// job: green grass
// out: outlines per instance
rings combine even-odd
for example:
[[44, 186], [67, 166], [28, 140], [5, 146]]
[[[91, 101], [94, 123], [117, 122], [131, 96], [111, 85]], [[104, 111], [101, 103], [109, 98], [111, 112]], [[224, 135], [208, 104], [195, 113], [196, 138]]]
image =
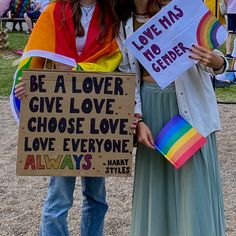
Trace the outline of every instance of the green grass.
[[25, 46], [27, 42], [29, 35], [24, 33], [14, 33], [10, 32], [8, 33], [9, 35], [9, 46], [8, 50], [20, 49], [24, 49]]
[[[0, 96], [9, 96], [11, 89], [13, 81], [13, 76], [16, 69], [17, 68], [12, 66], [12, 63], [20, 57], [11, 52], [14, 50], [19, 49], [24, 49], [25, 46], [28, 39], [28, 35], [24, 33], [14, 33], [10, 32], [9, 35], [9, 44], [10, 42], [8, 49], [6, 50], [1, 54], [1, 51], [0, 54]], [[216, 90], [217, 98], [220, 101], [224, 101], [229, 102], [231, 101], [236, 102], [236, 85], [234, 85], [229, 88], [223, 89], [220, 88]], [[224, 53], [225, 53], [225, 44], [218, 49]], [[4, 59], [4, 56], [8, 56], [9, 55], [13, 56], [13, 58], [9, 59]]]
[[28, 35], [24, 33], [13, 33], [9, 32], [9, 46], [6, 50], [2, 51], [0, 51], [0, 96], [9, 96], [11, 89], [13, 81], [13, 76], [16, 69], [16, 67], [11, 65], [13, 64], [12, 63], [20, 57], [12, 52], [17, 49], [24, 49], [25, 46], [28, 39]]
[[226, 102], [234, 102], [235, 104], [236, 100], [236, 85], [231, 85], [231, 87], [229, 88], [217, 88], [216, 91], [217, 100], [219, 101]]

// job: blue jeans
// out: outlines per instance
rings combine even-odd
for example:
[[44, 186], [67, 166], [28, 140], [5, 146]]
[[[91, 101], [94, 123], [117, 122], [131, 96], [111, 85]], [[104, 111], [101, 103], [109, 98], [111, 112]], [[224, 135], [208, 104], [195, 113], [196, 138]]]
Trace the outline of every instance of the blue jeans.
[[[76, 177], [51, 177], [50, 183], [49, 183], [47, 196], [45, 200], [42, 212], [42, 216], [40, 228], [40, 236], [68, 236], [69, 234], [67, 223], [68, 210], [72, 207], [73, 203], [73, 194], [75, 186]], [[80, 235], [83, 236], [102, 236], [103, 232], [104, 218], [107, 211], [108, 207], [106, 200], [105, 181], [104, 177], [81, 177], [82, 184], [82, 188], [83, 200], [81, 216]]]

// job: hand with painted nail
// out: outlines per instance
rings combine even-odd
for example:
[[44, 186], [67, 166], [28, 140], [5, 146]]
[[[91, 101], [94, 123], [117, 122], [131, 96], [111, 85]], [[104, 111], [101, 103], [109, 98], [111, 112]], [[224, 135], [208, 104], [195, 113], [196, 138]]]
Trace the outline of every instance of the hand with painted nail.
[[19, 78], [20, 83], [15, 86], [15, 92], [14, 90], [15, 94], [15, 95], [18, 99], [22, 99], [23, 95], [24, 97], [25, 91], [25, 84], [26, 83], [22, 82], [22, 78]]
[[211, 68], [217, 70], [221, 68], [224, 64], [224, 58], [220, 56], [213, 51], [201, 46], [197, 45], [193, 45], [191, 49], [190, 48], [190, 53], [189, 57], [192, 59], [197, 60], [203, 65]]
[[138, 142], [153, 150], [155, 150], [154, 141], [151, 130], [149, 128], [144, 122], [139, 122], [137, 125], [137, 138]]

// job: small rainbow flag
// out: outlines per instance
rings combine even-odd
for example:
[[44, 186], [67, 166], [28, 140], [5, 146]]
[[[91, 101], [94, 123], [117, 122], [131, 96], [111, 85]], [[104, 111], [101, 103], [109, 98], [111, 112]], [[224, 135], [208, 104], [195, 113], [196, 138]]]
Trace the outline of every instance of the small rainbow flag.
[[163, 127], [161, 131], [155, 139], [155, 148], [159, 151], [174, 165], [176, 169], [180, 168], [190, 157], [206, 143], [207, 139], [204, 137], [184, 119], [180, 115], [176, 115]]

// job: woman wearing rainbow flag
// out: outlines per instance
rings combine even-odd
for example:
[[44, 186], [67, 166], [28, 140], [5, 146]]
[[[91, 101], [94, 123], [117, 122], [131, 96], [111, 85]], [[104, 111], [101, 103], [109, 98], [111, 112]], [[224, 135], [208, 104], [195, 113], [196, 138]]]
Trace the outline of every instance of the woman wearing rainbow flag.
[[[136, 155], [132, 212], [131, 235], [135, 236], [223, 236], [225, 231], [223, 200], [219, 174], [215, 132], [220, 129], [220, 120], [216, 100], [209, 73], [223, 73], [227, 66], [227, 62], [220, 52], [209, 50], [203, 47], [196, 45], [190, 49], [190, 57], [200, 62], [186, 71], [174, 82], [162, 90], [148, 73], [138, 62], [127, 47], [123, 46], [123, 59], [119, 68], [122, 72], [136, 72], [136, 94], [135, 117], [133, 128], [137, 125], [136, 132], [139, 143]], [[153, 137], [160, 133], [166, 123], [179, 114], [204, 136], [207, 137], [207, 143], [190, 158], [180, 169], [176, 170], [160, 153], [154, 150], [156, 146]], [[171, 1], [164, 0], [117, 0], [116, 10], [123, 22], [120, 35], [122, 42], [163, 7]], [[184, 124], [177, 116], [177, 122]], [[170, 141], [165, 135], [166, 141]], [[181, 150], [185, 151], [186, 146]]]
[[[59, 0], [54, 3], [49, 4], [38, 20], [26, 46], [24, 53], [15, 75], [15, 91], [16, 97], [12, 89], [11, 100], [11, 106], [16, 120], [19, 120], [20, 100], [25, 91], [23, 82], [19, 82], [23, 69], [30, 68], [43, 68], [45, 63], [45, 59], [49, 59], [55, 62], [56, 69], [70, 70], [73, 68], [80, 70], [89, 71], [112, 72], [116, 69], [121, 60], [121, 54], [114, 36], [115, 32], [112, 28], [114, 21], [109, 0]], [[51, 177], [48, 189], [47, 197], [44, 203], [40, 231], [40, 235], [61, 236], [69, 235], [67, 224], [67, 219], [68, 211], [71, 207], [73, 203], [73, 195], [76, 177]], [[103, 229], [104, 219], [108, 206], [106, 201], [105, 182], [104, 178], [100, 177], [82, 177], [82, 186], [83, 202], [81, 218], [81, 236], [99, 236], [103, 234]]]

